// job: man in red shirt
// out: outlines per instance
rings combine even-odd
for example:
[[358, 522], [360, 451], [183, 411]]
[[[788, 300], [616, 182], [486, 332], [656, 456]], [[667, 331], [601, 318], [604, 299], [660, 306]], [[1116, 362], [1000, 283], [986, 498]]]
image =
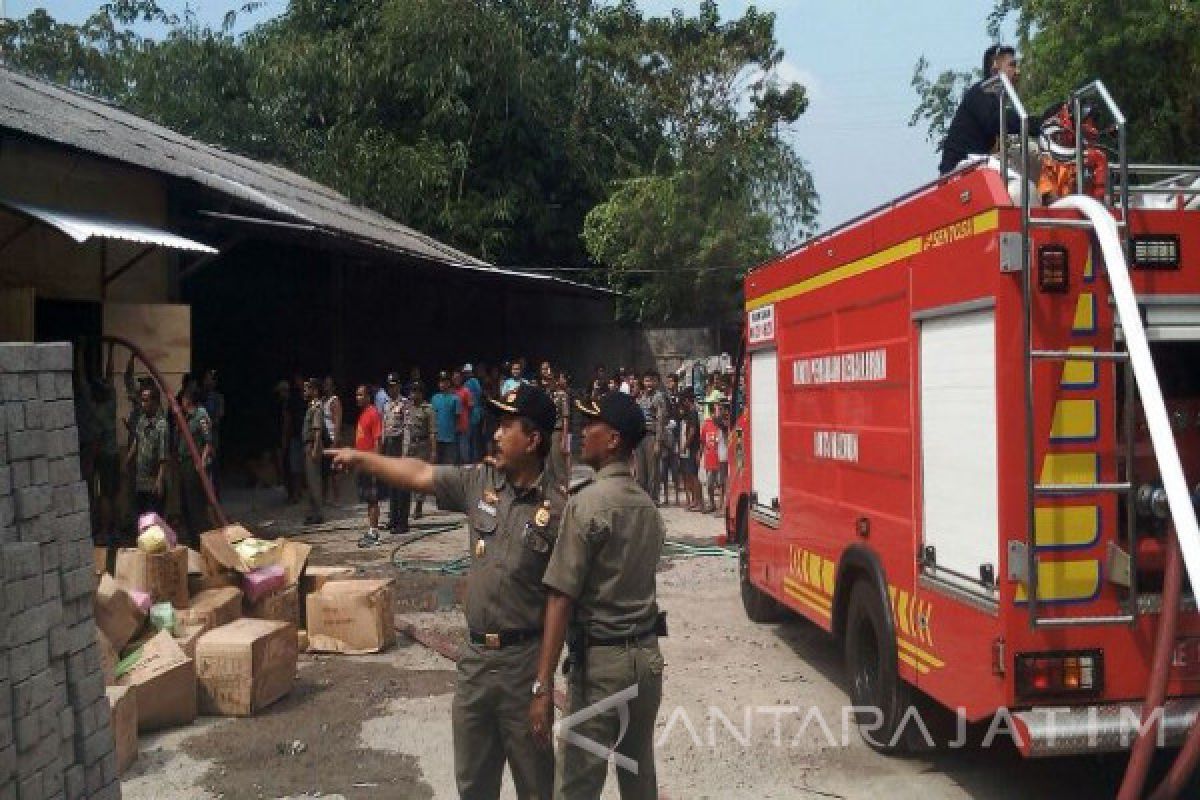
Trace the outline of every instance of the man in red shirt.
[[702, 465], [707, 475], [707, 486], [709, 498], [709, 504], [703, 511], [710, 513], [716, 509], [716, 491], [721, 488], [720, 463], [719, 452], [722, 444], [721, 440], [724, 435], [724, 406], [719, 404], [714, 407], [711, 417], [704, 420], [700, 430], [702, 453]]
[[[382, 417], [374, 404], [370, 393], [365, 385], [360, 385], [356, 390], [355, 396], [357, 405], [360, 411], [356, 425], [355, 448], [361, 451], [376, 453], [381, 452], [382, 432]], [[375, 478], [364, 472], [359, 472], [357, 476], [358, 494], [361, 501], [367, 504], [369, 530], [360, 542], [360, 546], [368, 546], [376, 543], [381, 539], [378, 531], [379, 517], [378, 488]]]
[[465, 385], [463, 370], [455, 369], [452, 373], [452, 392], [460, 399], [460, 406], [456, 424], [457, 440], [459, 455], [459, 464], [466, 465], [472, 463], [470, 448], [470, 420], [471, 410], [474, 400], [472, 393]]

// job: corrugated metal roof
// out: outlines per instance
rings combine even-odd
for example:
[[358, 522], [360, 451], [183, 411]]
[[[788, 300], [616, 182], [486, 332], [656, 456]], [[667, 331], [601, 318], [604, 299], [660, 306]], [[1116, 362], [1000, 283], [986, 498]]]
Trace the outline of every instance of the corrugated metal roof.
[[58, 230], [79, 243], [83, 243], [94, 237], [127, 241], [185, 251], [213, 254], [219, 253], [216, 248], [166, 231], [131, 222], [104, 217], [46, 208], [23, 203], [0, 197], [0, 207], [11, 209], [38, 220]]
[[0, 67], [0, 127], [203, 185], [213, 191], [238, 200], [250, 206], [311, 224], [322, 232], [352, 238], [427, 261], [471, 270], [499, 273], [519, 280], [609, 295], [609, 291], [549, 276], [501, 269], [356, 204], [330, 188], [284, 168], [251, 159], [190, 138], [93, 97], [37, 79], [8, 68]]

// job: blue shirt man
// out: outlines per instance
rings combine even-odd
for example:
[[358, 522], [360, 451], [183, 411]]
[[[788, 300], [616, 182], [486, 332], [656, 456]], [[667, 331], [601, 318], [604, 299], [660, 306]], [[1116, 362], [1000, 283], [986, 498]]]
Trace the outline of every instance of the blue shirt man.
[[438, 464], [456, 465], [459, 459], [457, 443], [457, 420], [461, 410], [461, 401], [451, 390], [451, 383], [448, 373], [441, 372], [438, 381], [439, 390], [431, 399], [436, 421], [436, 433], [438, 444]]
[[483, 456], [485, 451], [483, 439], [483, 392], [481, 382], [474, 376], [472, 364], [468, 363], [463, 366], [464, 386], [471, 394], [472, 400], [469, 421], [469, 428], [467, 441], [468, 447], [468, 463], [478, 462]]
[[[385, 386], [378, 387], [375, 393], [373, 400], [375, 407], [382, 416], [386, 406], [390, 399]], [[395, 372], [388, 375], [388, 381], [391, 381], [395, 376], [398, 381]]]

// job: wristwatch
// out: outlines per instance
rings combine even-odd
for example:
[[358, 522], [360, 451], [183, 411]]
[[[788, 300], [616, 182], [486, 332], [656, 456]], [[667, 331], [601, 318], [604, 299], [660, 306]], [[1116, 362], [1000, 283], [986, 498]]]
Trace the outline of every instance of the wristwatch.
[[540, 681], [535, 679], [533, 683], [531, 692], [533, 697], [540, 697], [548, 694], [553, 684], [545, 684]]

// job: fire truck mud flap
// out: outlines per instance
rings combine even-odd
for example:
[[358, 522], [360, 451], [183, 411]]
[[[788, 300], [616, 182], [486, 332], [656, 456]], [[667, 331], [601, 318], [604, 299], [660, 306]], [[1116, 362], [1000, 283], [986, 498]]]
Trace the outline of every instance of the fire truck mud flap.
[[[1024, 757], [1037, 758], [1091, 754], [1129, 750], [1142, 727], [1142, 706], [1138, 702], [1102, 705], [1035, 709], [1012, 713], [1014, 737], [1018, 749]], [[1156, 743], [1159, 747], [1177, 747], [1181, 745], [1188, 731], [1200, 715], [1200, 698], [1170, 699], [1165, 703], [1159, 718], [1161, 724]]]

